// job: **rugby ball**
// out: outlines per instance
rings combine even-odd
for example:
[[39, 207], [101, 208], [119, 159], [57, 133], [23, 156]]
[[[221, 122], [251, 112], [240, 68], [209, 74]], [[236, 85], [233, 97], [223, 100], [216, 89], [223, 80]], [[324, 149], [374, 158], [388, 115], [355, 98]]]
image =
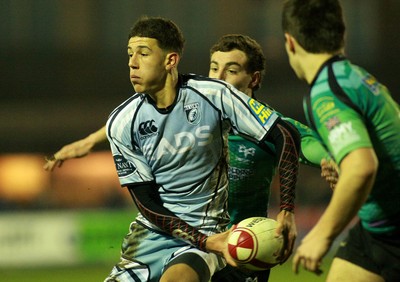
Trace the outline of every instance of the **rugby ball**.
[[275, 237], [275, 232], [277, 224], [277, 221], [266, 217], [252, 217], [243, 220], [237, 224], [231, 232], [228, 239], [228, 249], [231, 256], [239, 266], [249, 270], [258, 271], [272, 268], [280, 262], [277, 258], [284, 244], [283, 236]]

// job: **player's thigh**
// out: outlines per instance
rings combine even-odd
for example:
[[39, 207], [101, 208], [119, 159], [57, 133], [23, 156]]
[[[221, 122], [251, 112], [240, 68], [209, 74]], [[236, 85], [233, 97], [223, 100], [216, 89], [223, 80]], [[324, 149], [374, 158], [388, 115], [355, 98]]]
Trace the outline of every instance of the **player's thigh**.
[[348, 261], [338, 258], [334, 258], [326, 280], [328, 282], [347, 282], [345, 281], [354, 282], [366, 282], [364, 281], [373, 282], [386, 282], [382, 277], [359, 266]]
[[170, 267], [163, 273], [161, 277], [160, 282], [199, 282], [201, 281], [199, 276], [197, 272], [190, 266], [184, 263], [177, 263], [179, 264], [175, 264]]
[[213, 274], [223, 268], [226, 264], [220, 257], [212, 253], [207, 253], [193, 247], [189, 246], [180, 249], [174, 253], [170, 260], [167, 264], [162, 275], [162, 279], [160, 281], [164, 282], [171, 281], [175, 282], [180, 281], [191, 281], [208, 282]]

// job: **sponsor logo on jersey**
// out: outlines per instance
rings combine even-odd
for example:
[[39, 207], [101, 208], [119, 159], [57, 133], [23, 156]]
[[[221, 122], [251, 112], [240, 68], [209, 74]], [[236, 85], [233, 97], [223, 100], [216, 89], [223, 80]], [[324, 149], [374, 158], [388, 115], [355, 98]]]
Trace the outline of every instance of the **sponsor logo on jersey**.
[[371, 75], [369, 74], [363, 78], [363, 82], [370, 90], [373, 94], [378, 95], [379, 93], [379, 84], [377, 80]]
[[249, 105], [252, 111], [257, 117], [259, 121], [262, 125], [266, 125], [273, 112], [273, 110], [265, 106], [257, 101], [253, 99], [249, 99], [248, 102]]
[[168, 138], [163, 137], [158, 144], [156, 154], [152, 155], [154, 159], [159, 159], [166, 155], [173, 155], [185, 153], [189, 151], [194, 147], [197, 146], [201, 147], [206, 146], [212, 142], [213, 136], [210, 131], [210, 126], [200, 126], [193, 131], [195, 132], [185, 132], [185, 131], [175, 134], [171, 140], [166, 139]]
[[154, 120], [149, 120], [139, 124], [139, 134], [141, 135], [140, 139], [144, 139], [158, 134], [158, 129], [156, 125]]
[[327, 121], [325, 123], [326, 128], [330, 131], [335, 127], [340, 124], [340, 121], [338, 117], [337, 116], [333, 116], [335, 117], [332, 117]]
[[331, 115], [335, 112], [331, 110], [335, 110], [335, 104], [333, 98], [334, 97], [321, 97], [323, 98], [316, 99], [312, 106], [313, 109], [316, 109], [316, 113], [319, 119], [324, 119], [324, 116]]
[[333, 128], [329, 133], [328, 138], [334, 152], [334, 154], [338, 153], [341, 149], [356, 141], [360, 140], [360, 137], [358, 133], [354, 130], [353, 125], [351, 121], [347, 121], [349, 122], [342, 123]]
[[229, 178], [231, 181], [235, 181], [247, 179], [250, 177], [254, 175], [254, 171], [251, 169], [234, 167], [231, 165], [229, 165], [228, 172]]
[[199, 107], [199, 103], [191, 103], [193, 104], [184, 105], [184, 108], [188, 122], [191, 124], [198, 124], [200, 120], [200, 114]]
[[122, 155], [113, 155], [114, 161], [118, 175], [118, 177], [125, 177], [135, 172], [136, 171], [136, 167], [130, 162], [125, 159]]
[[239, 145], [238, 151], [239, 153], [243, 153], [245, 157], [248, 157], [248, 155], [253, 156], [255, 155], [256, 149], [251, 147], [249, 148], [247, 148], [247, 147], [243, 145]]

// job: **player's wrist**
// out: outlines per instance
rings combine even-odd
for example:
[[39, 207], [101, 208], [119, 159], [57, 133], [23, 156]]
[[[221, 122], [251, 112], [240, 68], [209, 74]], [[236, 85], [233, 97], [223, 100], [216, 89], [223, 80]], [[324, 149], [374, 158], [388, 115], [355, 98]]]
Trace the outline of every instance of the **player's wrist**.
[[280, 207], [280, 212], [286, 212], [294, 214], [294, 205], [292, 204], [281, 204]]

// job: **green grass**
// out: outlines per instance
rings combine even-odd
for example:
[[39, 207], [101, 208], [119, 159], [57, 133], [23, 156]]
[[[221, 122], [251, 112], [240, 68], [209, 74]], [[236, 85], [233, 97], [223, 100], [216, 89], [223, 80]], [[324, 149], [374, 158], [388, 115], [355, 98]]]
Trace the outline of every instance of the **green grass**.
[[111, 272], [112, 264], [108, 265], [103, 265], [77, 266], [71, 267], [31, 268], [23, 269], [14, 268], [6, 269], [0, 269], [0, 280], [10, 282], [70, 282], [74, 281], [79, 282], [95, 282], [104, 281], [105, 277]]
[[[18, 269], [20, 268], [0, 269], [0, 280], [10, 282], [23, 282], [27, 281], [32, 282], [69, 282], [73, 281], [82, 282], [99, 282], [103, 281], [110, 271], [112, 267], [112, 263], [109, 265], [96, 265], [82, 266], [66, 267], [38, 268]], [[322, 268], [324, 272], [321, 276], [317, 276], [302, 269], [301, 269], [299, 274], [294, 274], [291, 269], [291, 261], [279, 266], [273, 267], [269, 281], [272, 282], [321, 282], [325, 280], [329, 264], [330, 264], [331, 260], [326, 258]]]
[[331, 258], [324, 258], [324, 260], [321, 268], [324, 272], [319, 276], [316, 275], [303, 269], [299, 269], [299, 273], [295, 274], [292, 270], [292, 264], [291, 260], [287, 261], [285, 264], [276, 266], [272, 270], [270, 275], [269, 282], [322, 282], [326, 280], [327, 273], [331, 262]]

